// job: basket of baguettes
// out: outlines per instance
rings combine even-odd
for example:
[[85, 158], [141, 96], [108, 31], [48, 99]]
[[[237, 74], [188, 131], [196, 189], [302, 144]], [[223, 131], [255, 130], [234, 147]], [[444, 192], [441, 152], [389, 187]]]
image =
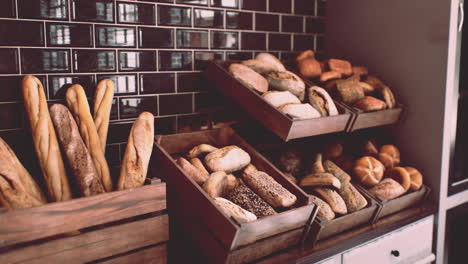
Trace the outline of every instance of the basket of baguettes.
[[351, 113], [342, 105], [334, 101], [325, 89], [306, 82], [296, 74], [290, 71], [273, 55], [266, 53], [259, 53], [255, 59], [243, 61], [219, 61], [211, 62], [205, 73], [209, 81], [226, 96], [230, 98], [250, 115], [285, 141], [292, 139], [328, 133], [346, 131], [351, 120]]
[[296, 57], [296, 68], [300, 76], [310, 79], [322, 87], [336, 100], [344, 104], [352, 109], [354, 113], [353, 121], [348, 130], [349, 132], [364, 128], [386, 125], [396, 123], [399, 119], [403, 109], [402, 105], [397, 103], [395, 98], [394, 91], [379, 78], [374, 75], [370, 74], [367, 67], [353, 65], [347, 60], [332, 58], [320, 61], [316, 59], [314, 52], [310, 50], [306, 50]]
[[[39, 79], [33, 76], [24, 76], [22, 83], [24, 105], [41, 174], [33, 178], [21, 163], [6, 142], [0, 139], [0, 204], [7, 210], [0, 213], [0, 234], [1, 248], [0, 259], [5, 263], [26, 261], [32, 258], [36, 261], [46, 263], [66, 262], [72, 255], [75, 262], [87, 262], [123, 253], [132, 250], [167, 241], [167, 215], [159, 213], [165, 209], [165, 184], [143, 186], [147, 176], [149, 161], [154, 146], [154, 116], [149, 113], [143, 112], [134, 123], [129, 135], [126, 150], [122, 160], [121, 170], [116, 182], [112, 181], [108, 165], [104, 155], [111, 108], [114, 92], [114, 83], [110, 80], [104, 80], [98, 83], [94, 98], [93, 112], [91, 112], [83, 86], [75, 83], [66, 90], [66, 105], [58, 104], [48, 106], [43, 87]], [[115, 239], [114, 232], [131, 237], [126, 247], [111, 247], [106, 241]], [[129, 220], [158, 211], [158, 216], [141, 219]], [[78, 254], [92, 245], [93, 251], [86, 254]], [[42, 191], [35, 179], [42, 181], [45, 187]], [[145, 230], [145, 225], [152, 225], [155, 231]], [[7, 251], [5, 247], [13, 245], [16, 249]], [[113, 224], [124, 219], [127, 223]], [[100, 241], [94, 241], [92, 237], [99, 237]], [[88, 227], [98, 227], [88, 232]], [[40, 245], [33, 242], [37, 240], [41, 240]], [[156, 238], [149, 238], [149, 234], [153, 234]], [[60, 245], [66, 245], [66, 250]]]
[[[302, 190], [290, 181], [267, 160], [240, 137], [229, 127], [205, 131], [157, 136], [154, 156], [161, 174], [167, 175], [168, 205], [171, 226], [192, 242], [192, 246], [212, 263], [245, 263], [298, 244], [305, 238], [316, 212], [316, 207]], [[171, 232], [171, 238], [177, 239], [177, 235]]]

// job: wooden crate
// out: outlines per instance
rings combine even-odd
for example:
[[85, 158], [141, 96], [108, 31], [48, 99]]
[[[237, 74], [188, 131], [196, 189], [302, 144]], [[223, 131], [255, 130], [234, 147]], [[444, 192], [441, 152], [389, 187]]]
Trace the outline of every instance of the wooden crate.
[[230, 74], [227, 70], [232, 61], [224, 62], [210, 62], [210, 63], [205, 73], [208, 80], [226, 96], [230, 98], [250, 115], [285, 141], [293, 139], [329, 133], [346, 131], [352, 118], [351, 114], [348, 109], [341, 106], [341, 104], [336, 104], [340, 115], [319, 118], [296, 120], [291, 118], [284, 114], [264, 100], [259, 94], [243, 85]]
[[353, 117], [351, 122], [347, 129], [347, 132], [351, 132], [362, 129], [394, 124], [399, 121], [404, 108], [402, 105], [397, 105], [395, 108], [382, 110], [378, 111], [368, 112], [363, 111], [354, 107], [346, 106], [353, 114]]
[[[230, 127], [226, 128], [164, 136], [157, 136], [156, 144], [155, 161], [161, 175], [167, 175], [168, 193], [168, 208], [171, 218], [171, 230], [176, 229], [182, 232], [193, 241], [192, 245], [200, 250], [212, 263], [244, 263], [270, 254], [276, 251], [297, 245], [305, 238], [316, 212], [316, 206], [310, 203], [306, 194], [299, 188], [287, 179], [268, 161], [234, 132]], [[248, 223], [239, 224], [234, 220], [226, 217], [216, 206], [211, 199], [175, 162], [172, 155], [178, 155], [188, 152], [192, 147], [204, 143], [220, 147], [230, 145], [236, 145], [248, 152], [251, 157], [253, 163], [258, 169], [266, 172], [298, 198], [295, 208]]]
[[160, 263], [166, 263], [166, 244], [169, 239], [168, 228], [168, 216], [166, 210], [166, 183], [160, 183], [146, 185], [142, 187], [123, 191], [118, 191], [62, 202], [53, 203], [38, 207], [0, 212], [0, 263], [65, 263], [69, 264], [90, 262], [101, 263], [144, 263], [150, 260]]

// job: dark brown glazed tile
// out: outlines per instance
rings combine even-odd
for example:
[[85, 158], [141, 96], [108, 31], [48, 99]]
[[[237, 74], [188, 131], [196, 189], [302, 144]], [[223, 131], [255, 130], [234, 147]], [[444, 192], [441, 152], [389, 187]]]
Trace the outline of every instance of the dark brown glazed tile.
[[317, 36], [316, 39], [317, 37], [316, 44], [316, 48], [315, 46], [316, 51], [320, 52], [324, 50], [325, 38], [322, 36]]
[[92, 37], [93, 33], [91, 24], [71, 23], [46, 23], [47, 35], [47, 46], [63, 46], [86, 47], [92, 47], [93, 45]]
[[139, 47], [144, 48], [174, 48], [174, 29], [163, 28], [159, 28], [139, 27]]
[[243, 0], [242, 3], [242, 9], [260, 11], [266, 11], [266, 1], [268, 0]]
[[115, 52], [111, 50], [73, 50], [74, 66], [74, 70], [77, 72], [96, 72], [115, 71], [116, 69], [115, 62], [116, 58]]
[[311, 33], [320, 34], [325, 33], [325, 22], [323, 19], [317, 18], [306, 18], [306, 31], [307, 33]]
[[68, 19], [68, 0], [42, 0], [38, 1], [24, 0], [17, 0], [18, 8], [18, 14], [20, 18], [46, 19], [51, 19], [64, 20]]
[[96, 25], [96, 47], [135, 47], [136, 43], [136, 31], [134, 27], [128, 27], [106, 26], [102, 26]]
[[310, 35], [294, 35], [294, 50], [297, 51], [302, 51], [315, 48], [314, 47], [314, 36]]
[[324, 0], [317, 0], [317, 5], [318, 7], [317, 12], [317, 16], [326, 16], [326, 1]]
[[282, 52], [281, 55], [281, 61], [285, 62], [287, 65], [289, 61], [291, 63], [295, 62], [295, 58], [299, 55], [300, 51], [295, 51], [297, 52]]
[[74, 2], [75, 7], [74, 9], [75, 13], [71, 16], [75, 19], [73, 20], [84, 21], [107, 22], [114, 22], [114, 0], [70, 0]]
[[266, 34], [264, 33], [258, 33], [242, 32], [241, 35], [242, 44], [241, 47], [242, 50], [266, 50]]
[[223, 57], [224, 53], [222, 52], [200, 52], [196, 51], [194, 55], [195, 59], [195, 70], [205, 70], [207, 66], [209, 61], [216, 60], [222, 60], [224, 56]]
[[282, 31], [285, 32], [303, 32], [303, 17], [299, 16], [283, 16], [282, 19]]
[[238, 49], [239, 47], [239, 39], [238, 32], [220, 31], [212, 31], [211, 34], [211, 46], [212, 48], [221, 49]]
[[157, 117], [159, 118], [155, 118], [155, 126], [154, 124], [155, 135], [170, 134], [176, 133], [176, 117]]
[[119, 51], [119, 71], [151, 71], [156, 70], [156, 56], [155, 51]]
[[1, 57], [0, 64], [0, 73], [4, 74], [13, 73], [18, 73], [19, 69], [18, 64], [17, 53], [18, 55], [18, 50], [13, 48], [0, 48], [0, 59]]
[[225, 100], [221, 95], [213, 91], [214, 92], [195, 94], [195, 111], [200, 112], [198, 111], [203, 111], [207, 110], [223, 105], [223, 104]]
[[241, 0], [210, 0], [211, 4], [211, 6], [217, 7], [234, 8], [238, 8], [239, 6], [239, 1]]
[[106, 149], [105, 156], [108, 163], [108, 165], [112, 166], [115, 165], [119, 165], [121, 164], [120, 155], [120, 146], [118, 145], [109, 145], [111, 146], [107, 146]]
[[[23, 76], [0, 76], [0, 85], [1, 89], [0, 98], [0, 102], [15, 101], [19, 101], [23, 99], [22, 97], [21, 90], [21, 83]], [[41, 76], [37, 75], [35, 76], [40, 79], [44, 86], [46, 84], [45, 80], [45, 76]]]
[[117, 20], [119, 23], [140, 24], [154, 25], [156, 21], [155, 20], [155, 4], [134, 3], [122, 2], [117, 2]]
[[295, 14], [308, 15], [315, 15], [315, 1], [305, 0], [293, 0], [294, 2], [294, 8]]
[[192, 68], [192, 52], [190, 51], [159, 51], [159, 70], [163, 71], [174, 70], [191, 70]]
[[23, 108], [23, 104], [15, 103], [9, 103], [7, 104], [0, 104], [0, 129], [8, 129], [21, 128], [22, 126], [22, 117], [24, 112]]
[[49, 98], [54, 99], [60, 99], [65, 97], [66, 90], [73, 84], [80, 84], [84, 89], [88, 97], [89, 96], [93, 96], [95, 91], [95, 87], [94, 76], [92, 75], [48, 75]]
[[119, 106], [120, 112], [120, 119], [137, 118], [140, 113], [145, 111], [150, 112], [157, 116], [157, 109], [158, 111], [157, 102], [157, 96], [144, 96], [146, 97], [132, 98], [120, 98]]
[[266, 14], [261, 14], [257, 13], [255, 16], [256, 24], [255, 28], [257, 29], [255, 30], [274, 31], [279, 31], [279, 17], [278, 15]]
[[108, 75], [97, 75], [97, 82], [104, 79], [110, 79], [114, 81], [115, 87], [115, 95], [123, 95], [136, 94], [138, 85], [137, 84], [137, 78], [136, 74], [112, 74]]
[[52, 72], [70, 72], [70, 57], [69, 50], [55, 49], [21, 49], [21, 61], [22, 73], [29, 73]]
[[181, 93], [186, 92], [192, 92], [199, 91], [201, 87], [202, 83], [203, 73], [198, 72], [195, 72], [191, 73], [178, 73], [177, 76], [177, 92]]
[[182, 7], [162, 6], [158, 6], [158, 24], [160, 25], [177, 26], [191, 26], [191, 9], [187, 7]]
[[178, 116], [177, 119], [178, 129], [177, 133], [184, 133], [188, 132], [195, 131], [205, 130], [209, 128], [209, 119], [208, 115], [204, 114], [197, 114], [195, 115]]
[[195, 8], [193, 11], [194, 19], [194, 26], [197, 27], [223, 28], [224, 28], [224, 11], [220, 10], [216, 10], [202, 9]]
[[152, 94], [171, 93], [175, 93], [175, 73], [146, 73], [144, 74], [140, 74], [140, 94]]
[[107, 139], [107, 143], [109, 144], [116, 143], [120, 143], [127, 142], [130, 131], [133, 124], [133, 122], [121, 122], [119, 123], [111, 123], [109, 126], [109, 130]]
[[177, 48], [208, 48], [208, 31], [204, 30], [190, 30], [178, 29], [177, 32]]
[[117, 120], [118, 118], [118, 99], [116, 98], [114, 98], [112, 104], [110, 116], [110, 120]]
[[192, 94], [180, 94], [176, 95], [159, 95], [159, 107], [160, 115], [170, 115], [175, 114], [192, 113]]
[[0, 46], [14, 46], [18, 45], [23, 46], [44, 46], [44, 41], [43, 22], [27, 21], [0, 20]]
[[227, 11], [226, 14], [226, 28], [233, 29], [242, 29], [249, 30], [253, 29], [253, 17], [252, 13], [245, 12], [241, 12]]
[[34, 145], [32, 141], [32, 137], [28, 129], [21, 129], [23, 130], [3, 131], [0, 132], [0, 136], [12, 149], [15, 153], [22, 164], [35, 179], [41, 185], [42, 176], [39, 165], [37, 162], [37, 156], [34, 149]]
[[0, 17], [9, 18], [13, 18], [16, 16], [15, 7], [15, 0], [4, 0], [2, 4], [2, 8], [0, 8]]
[[245, 60], [252, 59], [253, 57], [253, 53], [251, 52], [226, 52], [226, 60]]
[[291, 50], [291, 35], [287, 34], [275, 34], [271, 33], [270, 35], [269, 33], [269, 50], [284, 50], [288, 51]]
[[176, 0], [176, 4], [177, 3], [192, 5], [206, 5], [208, 4], [208, 0]]
[[291, 0], [269, 0], [269, 12], [270, 12], [291, 13], [292, 9], [292, 4]]

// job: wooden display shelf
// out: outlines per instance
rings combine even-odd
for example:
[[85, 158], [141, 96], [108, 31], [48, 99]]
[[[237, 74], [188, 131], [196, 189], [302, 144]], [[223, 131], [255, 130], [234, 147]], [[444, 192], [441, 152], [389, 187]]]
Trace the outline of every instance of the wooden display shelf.
[[402, 105], [398, 104], [395, 108], [382, 110], [378, 111], [368, 112], [363, 111], [354, 107], [346, 106], [353, 114], [353, 117], [351, 123], [348, 127], [347, 132], [351, 132], [362, 129], [382, 126], [394, 124], [398, 122], [404, 109]]

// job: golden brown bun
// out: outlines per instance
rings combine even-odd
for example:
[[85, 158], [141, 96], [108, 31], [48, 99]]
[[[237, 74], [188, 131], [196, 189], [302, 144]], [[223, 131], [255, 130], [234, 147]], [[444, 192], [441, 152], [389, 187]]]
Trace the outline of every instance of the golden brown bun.
[[307, 187], [326, 187], [333, 188], [338, 190], [341, 188], [341, 184], [340, 180], [336, 178], [333, 174], [329, 173], [318, 173], [314, 174], [310, 174], [303, 177], [298, 185], [304, 188]]
[[249, 154], [242, 149], [236, 146], [228, 146], [214, 151], [205, 156], [205, 163], [211, 172], [222, 171], [227, 173], [231, 173], [240, 170], [250, 164], [251, 159]]
[[335, 214], [328, 203], [327, 203], [318, 197], [314, 195], [309, 195], [309, 199], [316, 205], [320, 208], [319, 209], [317, 215], [318, 217], [328, 221], [332, 220], [335, 218]]
[[385, 102], [378, 99], [374, 97], [370, 96], [365, 96], [365, 97], [359, 100], [355, 103], [354, 103], [353, 107], [355, 107], [364, 111], [377, 111], [385, 109], [387, 106]]
[[288, 91], [297, 97], [301, 101], [303, 101], [305, 97], [305, 83], [295, 74], [289, 71], [284, 71], [280, 72], [271, 72], [266, 75], [269, 84], [272, 89], [283, 91]]
[[399, 183], [394, 180], [390, 178], [385, 178], [385, 179], [381, 181], [381, 182], [370, 189], [369, 190], [370, 193], [383, 200], [390, 200], [398, 197], [405, 193], [404, 189]]
[[261, 75], [250, 68], [246, 66], [241, 64], [234, 63], [229, 66], [229, 71], [233, 76], [236, 79], [248, 88], [252, 89], [261, 93], [267, 92], [268, 88], [268, 81]]
[[[35, 149], [47, 190], [49, 200], [52, 202], [70, 200], [72, 196], [69, 184], [56, 135], [50, 116], [43, 87], [40, 81], [35, 76], [28, 75], [23, 78], [22, 83], [22, 88], [25, 110], [28, 118]], [[100, 148], [100, 142], [98, 146]]]
[[208, 144], [200, 144], [191, 149], [188, 153], [187, 157], [191, 159], [191, 158], [195, 158], [203, 154], [212, 152], [219, 149], [215, 147]]
[[337, 191], [327, 188], [318, 187], [313, 189], [314, 192], [318, 194], [321, 198], [329, 204], [331, 208], [335, 213], [340, 214], [342, 215], [347, 214], [348, 211], [345, 202], [341, 196], [339, 195]]
[[361, 99], [365, 97], [364, 91], [360, 85], [359, 86], [359, 82], [354, 76], [344, 80], [338, 80], [336, 83], [336, 91], [339, 97], [343, 102], [347, 104], [352, 105]]
[[239, 223], [250, 222], [257, 220], [257, 217], [252, 213], [244, 209], [228, 200], [221, 197], [216, 197], [214, 200], [215, 203], [228, 218], [232, 217], [234, 219]]
[[346, 76], [348, 76], [352, 75], [353, 71], [351, 63], [349, 61], [336, 59], [329, 59], [328, 62], [329, 69], [332, 71], [335, 71], [340, 73]]
[[361, 193], [349, 182], [346, 182], [341, 185], [341, 187], [338, 191], [338, 192], [345, 202], [348, 212], [348, 213], [352, 213], [361, 209], [367, 206], [368, 202], [367, 201]]
[[339, 157], [343, 155], [343, 150], [344, 150], [343, 146], [344, 145], [339, 142], [332, 142], [325, 145], [324, 150], [323, 152], [326, 159], [334, 159]]
[[367, 187], [371, 187], [376, 185], [382, 180], [384, 173], [385, 168], [382, 163], [378, 160], [370, 156], [364, 156], [356, 161], [355, 166], [353, 170], [356, 180], [362, 184]]
[[227, 182], [226, 173], [222, 171], [218, 171], [213, 173], [212, 173], [203, 185], [203, 188], [208, 195], [212, 198], [214, 198], [222, 196], [225, 191], [227, 184]]
[[297, 67], [299, 71], [304, 77], [309, 78], [314, 78], [319, 77], [322, 73], [322, 69], [320, 64], [315, 58], [314, 54], [312, 50], [307, 50], [298, 55], [296, 59]]
[[6, 209], [27, 208], [42, 205], [48, 203], [40, 188], [30, 174], [23, 166], [16, 156], [14, 152], [2, 138], [0, 138], [0, 204]]
[[352, 66], [352, 70], [353, 74], [360, 75], [367, 75], [368, 73], [368, 68], [367, 68], [363, 66]]
[[210, 174], [206, 174], [198, 169], [185, 159], [182, 157], [177, 158], [177, 163], [187, 175], [189, 177], [193, 180], [200, 185], [203, 185], [206, 180], [208, 179], [209, 175]]
[[154, 116], [148, 112], [142, 112], [134, 123], [131, 129], [122, 163], [122, 165], [117, 190], [123, 190], [142, 186], [147, 175], [150, 157], [152, 152], [154, 141]]
[[402, 167], [394, 167], [388, 170], [387, 177], [389, 177], [401, 184], [405, 191], [406, 193], [409, 189], [411, 184], [411, 180], [410, 175], [406, 169]]
[[421, 173], [416, 169], [412, 167], [404, 167], [408, 173], [409, 173], [411, 182], [410, 184], [410, 188], [408, 188], [412, 191], [416, 191], [418, 190], [422, 187], [423, 181], [423, 177]]
[[50, 115], [56, 129], [57, 135], [69, 167], [73, 175], [74, 180], [79, 188], [82, 195], [86, 196], [90, 196], [106, 192], [104, 188], [93, 162], [93, 160], [87, 148], [80, 135], [78, 127], [72, 115], [65, 105], [55, 104], [50, 107]]
[[378, 159], [381, 161], [385, 168], [391, 168], [399, 165], [400, 161], [400, 153], [397, 147], [393, 145], [383, 145], [380, 149], [378, 156]]
[[330, 72], [325, 72], [320, 75], [320, 82], [326, 82], [330, 80], [336, 79], [340, 79], [342, 76], [343, 75], [339, 72], [335, 71], [328, 71]]
[[94, 121], [100, 139], [102, 151], [104, 154], [105, 152], [106, 145], [110, 116], [113, 100], [115, 86], [113, 81], [109, 79], [104, 79], [99, 82], [96, 88], [94, 99], [93, 115]]
[[351, 181], [351, 176], [330, 160], [325, 160], [323, 163], [323, 164], [325, 168], [326, 172], [333, 174], [335, 177], [339, 179], [342, 184]]

